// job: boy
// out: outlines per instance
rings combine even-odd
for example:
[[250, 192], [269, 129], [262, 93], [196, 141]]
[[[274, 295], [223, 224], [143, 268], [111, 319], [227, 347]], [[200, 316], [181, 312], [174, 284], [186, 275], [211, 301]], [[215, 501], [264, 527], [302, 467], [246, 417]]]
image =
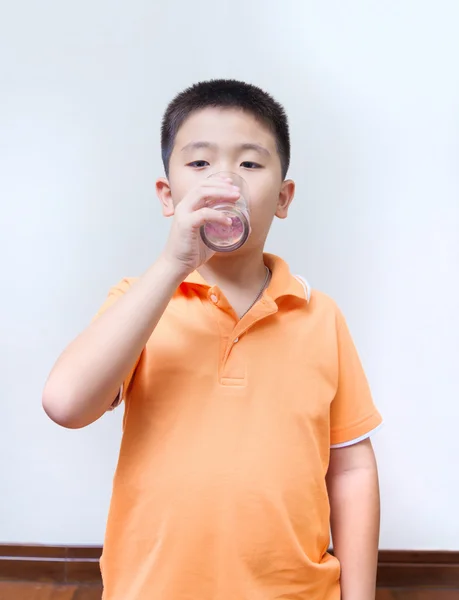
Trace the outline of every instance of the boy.
[[[101, 563], [105, 600], [374, 600], [379, 521], [379, 494], [375, 460], [369, 437], [382, 421], [372, 402], [368, 385], [343, 317], [332, 300], [293, 277], [282, 259], [262, 253], [273, 217], [286, 218], [296, 186], [286, 178], [290, 155], [288, 123], [283, 108], [268, 94], [256, 87], [230, 79], [199, 83], [179, 94], [167, 108], [162, 125], [162, 154], [167, 178], [158, 179], [157, 192], [165, 215], [174, 219], [164, 252], [139, 280], [123, 280], [110, 294], [97, 319], [63, 352], [53, 369], [44, 390], [43, 407], [49, 416], [64, 427], [77, 428], [90, 424], [123, 399], [125, 403], [123, 436]], [[240, 191], [226, 180], [207, 176], [224, 171], [236, 172], [246, 180], [250, 191], [250, 237], [243, 247], [232, 253], [213, 253], [201, 242], [200, 227], [207, 222], [226, 225], [226, 216], [208, 206], [214, 200], [237, 201]], [[328, 552], [330, 523], [334, 544], [334, 558]]]

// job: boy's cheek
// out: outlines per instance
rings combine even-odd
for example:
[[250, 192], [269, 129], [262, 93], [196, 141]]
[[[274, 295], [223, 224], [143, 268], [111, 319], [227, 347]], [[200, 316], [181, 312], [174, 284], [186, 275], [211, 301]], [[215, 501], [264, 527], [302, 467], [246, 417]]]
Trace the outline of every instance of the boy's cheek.
[[175, 206], [194, 188], [199, 184], [199, 178], [197, 178], [192, 174], [185, 172], [170, 174], [170, 179], [171, 193], [173, 201]]
[[261, 219], [268, 219], [273, 217], [277, 209], [279, 195], [276, 192], [277, 188], [272, 185], [266, 186], [262, 189], [255, 192], [251, 193], [249, 205], [249, 209], [254, 218]]
[[264, 205], [254, 207], [250, 214], [250, 218], [251, 234], [252, 238], [259, 237], [263, 237], [269, 230], [276, 212], [276, 203], [270, 202], [265, 202]]
[[177, 167], [171, 167], [169, 175], [169, 179], [171, 184], [171, 188], [177, 195], [177, 197], [182, 198], [191, 190], [195, 188], [203, 181], [209, 177], [214, 172], [208, 169], [197, 170], [185, 165], [181, 165]]

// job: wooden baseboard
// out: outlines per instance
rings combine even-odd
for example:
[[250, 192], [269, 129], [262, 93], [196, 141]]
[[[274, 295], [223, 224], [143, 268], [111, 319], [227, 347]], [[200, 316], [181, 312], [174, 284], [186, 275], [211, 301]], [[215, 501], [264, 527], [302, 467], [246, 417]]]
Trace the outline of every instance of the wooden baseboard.
[[19, 581], [50, 582], [61, 584], [72, 583], [101, 583], [99, 564], [101, 546], [62, 546], [5, 544], [0, 546], [0, 580]]
[[[4, 544], [0, 546], [0, 580], [17, 581], [52, 582], [58, 584], [101, 584], [99, 561], [101, 553], [101, 546], [51, 546]], [[434, 587], [438, 589], [459, 589], [459, 552], [405, 551], [394, 551], [382, 550], [379, 555], [378, 588], [417, 588]]]
[[393, 588], [405, 588], [434, 587], [438, 589], [459, 589], [459, 552], [437, 551], [414, 551], [410, 550], [396, 551], [383, 550], [379, 552], [378, 575], [378, 587]]

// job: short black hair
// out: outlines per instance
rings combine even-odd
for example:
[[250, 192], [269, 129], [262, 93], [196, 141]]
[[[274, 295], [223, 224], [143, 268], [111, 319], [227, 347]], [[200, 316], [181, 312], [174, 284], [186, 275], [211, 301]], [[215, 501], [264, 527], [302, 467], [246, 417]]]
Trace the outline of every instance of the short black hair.
[[163, 117], [161, 131], [161, 140], [162, 158], [166, 175], [168, 175], [170, 159], [178, 130], [184, 122], [193, 112], [207, 108], [238, 108], [252, 115], [270, 129], [275, 136], [277, 148], [282, 168], [282, 177], [285, 178], [289, 167], [290, 159], [290, 140], [288, 120], [285, 110], [271, 95], [254, 85], [235, 80], [217, 79], [197, 83], [181, 92], [170, 102]]

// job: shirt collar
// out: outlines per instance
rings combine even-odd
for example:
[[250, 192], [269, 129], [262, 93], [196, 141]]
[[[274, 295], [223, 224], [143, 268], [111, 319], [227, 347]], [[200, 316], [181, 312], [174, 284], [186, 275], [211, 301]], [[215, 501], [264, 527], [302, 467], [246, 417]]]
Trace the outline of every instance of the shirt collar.
[[[271, 270], [272, 276], [267, 292], [272, 299], [276, 301], [282, 297], [287, 296], [294, 296], [309, 303], [311, 293], [310, 288], [306, 281], [292, 275], [286, 262], [280, 258], [272, 254], [264, 253], [264, 261], [267, 267]], [[184, 284], [198, 286], [208, 289], [211, 287], [199, 273], [198, 271], [194, 271], [184, 280]]]

